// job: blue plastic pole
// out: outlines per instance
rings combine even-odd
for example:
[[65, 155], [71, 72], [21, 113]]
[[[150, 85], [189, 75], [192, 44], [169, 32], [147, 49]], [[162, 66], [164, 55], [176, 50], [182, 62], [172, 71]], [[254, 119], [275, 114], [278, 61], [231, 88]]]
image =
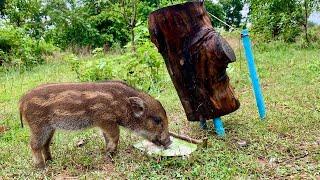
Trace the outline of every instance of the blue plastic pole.
[[[219, 137], [221, 137], [225, 136], [225, 132], [224, 128], [223, 123], [220, 117], [216, 118], [215, 117], [212, 121], [214, 125], [215, 131]], [[207, 129], [207, 125], [205, 120], [201, 120], [200, 123], [200, 128], [205, 130]]]
[[249, 36], [248, 30], [246, 29], [244, 29], [241, 34], [243, 44], [245, 51], [245, 53], [249, 70], [251, 80], [254, 92], [259, 113], [261, 119], [263, 119], [266, 117], [266, 113], [264, 100], [260, 86], [259, 79], [254, 61], [253, 52], [252, 54], [251, 46], [251, 42]]
[[213, 123], [215, 128], [215, 130], [218, 136], [222, 137], [225, 136], [225, 132], [224, 128], [223, 123], [220, 117], [215, 118], [213, 119]]

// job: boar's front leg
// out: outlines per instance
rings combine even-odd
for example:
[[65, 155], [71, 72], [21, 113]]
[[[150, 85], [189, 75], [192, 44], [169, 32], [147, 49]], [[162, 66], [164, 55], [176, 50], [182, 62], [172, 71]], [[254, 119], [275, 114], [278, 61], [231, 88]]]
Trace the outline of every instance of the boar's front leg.
[[31, 148], [35, 165], [38, 168], [45, 168], [45, 162], [42, 154], [45, 150], [45, 146], [51, 138], [53, 134], [53, 130], [52, 130], [48, 128], [41, 128], [37, 127], [39, 128], [34, 128], [30, 131], [32, 131], [30, 143]]
[[114, 153], [116, 151], [119, 140], [119, 135], [120, 131], [119, 129], [119, 125], [115, 123], [107, 123], [109, 124], [99, 127], [102, 129], [104, 138], [106, 143], [106, 152], [109, 153]]

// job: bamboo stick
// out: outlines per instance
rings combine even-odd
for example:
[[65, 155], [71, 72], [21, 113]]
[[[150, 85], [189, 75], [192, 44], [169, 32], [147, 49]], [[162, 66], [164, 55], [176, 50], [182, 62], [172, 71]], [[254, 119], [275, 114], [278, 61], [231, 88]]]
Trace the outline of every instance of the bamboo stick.
[[202, 145], [205, 149], [207, 146], [207, 138], [203, 138], [202, 140], [194, 139], [187, 136], [180, 135], [173, 132], [169, 132], [170, 135], [176, 138], [180, 139], [196, 144], [202, 144]]

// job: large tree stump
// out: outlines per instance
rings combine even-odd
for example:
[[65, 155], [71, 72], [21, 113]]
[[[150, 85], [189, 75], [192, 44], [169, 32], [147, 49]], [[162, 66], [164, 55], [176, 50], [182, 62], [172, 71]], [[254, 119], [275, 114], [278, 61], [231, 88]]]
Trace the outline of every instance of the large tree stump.
[[229, 84], [229, 78], [226, 73], [227, 64], [235, 61], [235, 55], [232, 49], [229, 45], [212, 27], [210, 19], [201, 2], [187, 2], [187, 3], [166, 7], [153, 12], [149, 15], [149, 30], [152, 42], [155, 44], [165, 61], [167, 68], [185, 111], [189, 121], [193, 121], [206, 120], [225, 115], [238, 109], [240, 105], [239, 101], [235, 97], [233, 89]]

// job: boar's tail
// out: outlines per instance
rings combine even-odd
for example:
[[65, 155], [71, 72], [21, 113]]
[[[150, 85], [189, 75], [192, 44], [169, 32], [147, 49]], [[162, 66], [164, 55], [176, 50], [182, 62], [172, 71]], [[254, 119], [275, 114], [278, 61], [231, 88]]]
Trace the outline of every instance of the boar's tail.
[[22, 103], [20, 100], [19, 107], [19, 113], [21, 128], [25, 127], [24, 126], [23, 123], [22, 110]]
[[21, 128], [25, 127], [23, 125], [22, 115], [22, 112], [20, 110], [20, 118]]

